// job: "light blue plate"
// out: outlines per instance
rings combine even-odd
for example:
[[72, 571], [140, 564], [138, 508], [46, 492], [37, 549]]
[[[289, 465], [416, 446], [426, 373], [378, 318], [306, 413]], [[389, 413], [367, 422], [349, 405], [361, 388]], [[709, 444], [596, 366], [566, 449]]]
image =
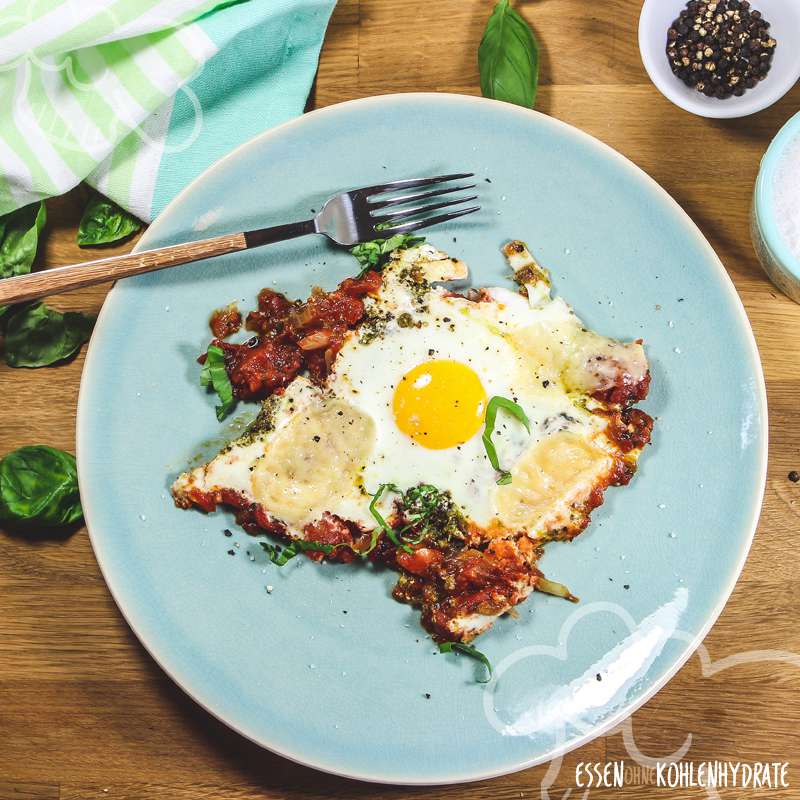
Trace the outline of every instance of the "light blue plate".
[[95, 551], [106, 581], [130, 625], [159, 664], [199, 703], [233, 728], [273, 751], [322, 770], [372, 781], [429, 784], [473, 780], [528, 767], [576, 747], [622, 720], [666, 683], [710, 629], [735, 584], [753, 536], [765, 482], [767, 421], [762, 370], [745, 312], [720, 262], [689, 218], [650, 178], [605, 145], [547, 116], [499, 103], [459, 95], [402, 95], [352, 102], [308, 114], [239, 148], [187, 188], [148, 230], [140, 248], [308, 217], [334, 191], [396, 178], [472, 170], [478, 174], [483, 212], [456, 224], [432, 229], [428, 238], [471, 264], [475, 285], [510, 284], [500, 246], [511, 237], [523, 238], [552, 273], [555, 291], [566, 297], [589, 325], [610, 336], [645, 339], [654, 381], [645, 409], [656, 418], [654, 438], [629, 489], [610, 489], [589, 530], [571, 544], [552, 544], [544, 557], [544, 570], [583, 599], [579, 606], [537, 594], [520, 608], [520, 619], [503, 619], [479, 643], [495, 664], [497, 679], [486, 688], [474, 680], [481, 672], [469, 658], [439, 654], [419, 626], [417, 613], [389, 598], [394, 575], [366, 567], [320, 566], [300, 557], [281, 570], [267, 563], [252, 538], [235, 529], [230, 514], [179, 511], [172, 505], [167, 486], [194, 456], [212, 451], [232, 430], [214, 420], [214, 399], [199, 388], [196, 357], [208, 344], [208, 312], [232, 299], [250, 308], [260, 287], [272, 286], [301, 298], [314, 283], [330, 288], [357, 268], [350, 256], [315, 237], [122, 281], [109, 296], [92, 339], [81, 387], [78, 421], [78, 458], [82, 498]]

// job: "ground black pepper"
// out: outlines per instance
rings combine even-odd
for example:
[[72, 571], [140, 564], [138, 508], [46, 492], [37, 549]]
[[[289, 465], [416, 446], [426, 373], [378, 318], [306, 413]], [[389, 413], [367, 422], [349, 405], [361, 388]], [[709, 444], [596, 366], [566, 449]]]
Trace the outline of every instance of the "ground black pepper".
[[666, 51], [673, 73], [687, 85], [709, 97], [721, 99], [743, 95], [746, 90], [753, 88], [769, 74], [777, 42], [769, 33], [770, 23], [764, 20], [760, 12], [751, 8], [749, 0], [691, 0], [668, 30]]

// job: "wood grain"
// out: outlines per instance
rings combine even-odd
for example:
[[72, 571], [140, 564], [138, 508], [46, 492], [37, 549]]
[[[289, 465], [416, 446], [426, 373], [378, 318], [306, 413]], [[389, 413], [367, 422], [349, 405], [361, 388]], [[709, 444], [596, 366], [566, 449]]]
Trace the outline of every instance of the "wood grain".
[[129, 277], [247, 249], [245, 233], [235, 233], [192, 242], [182, 243], [134, 253], [128, 253], [42, 270], [0, 281], [0, 305], [26, 301]]
[[[325, 776], [272, 755], [238, 737], [191, 702], [148, 657], [117, 612], [99, 573], [84, 529], [58, 541], [0, 535], [0, 800], [212, 800], [312, 799], [325, 798], [500, 800], [540, 797], [546, 766], [468, 786], [406, 789], [368, 785]], [[800, 394], [800, 309], [767, 282], [754, 257], [747, 230], [750, 199], [759, 160], [776, 130], [800, 107], [800, 85], [769, 110], [744, 120], [712, 121], [693, 117], [669, 104], [648, 81], [637, 52], [636, 27], [641, 3], [634, 0], [527, 0], [516, 3], [535, 29], [544, 49], [538, 109], [578, 126], [621, 151], [658, 180], [687, 210], [720, 255], [742, 298], [754, 328], [766, 373], [770, 410], [770, 463], [763, 513], [751, 554], [731, 599], [704, 643], [712, 661], [746, 650], [800, 651], [800, 609], [796, 600], [800, 570], [795, 554], [800, 525], [800, 486], [787, 481], [788, 470], [800, 468], [800, 427], [795, 422]], [[476, 51], [490, 0], [340, 0], [326, 38], [313, 98], [316, 107], [382, 92], [449, 91], [478, 94]], [[792, 789], [762, 793], [766, 798], [800, 798], [800, 669], [778, 662], [750, 663], [706, 677], [694, 656], [668, 685], [632, 717], [631, 729], [640, 751], [653, 757], [673, 752], [691, 734], [690, 760], [788, 760]], [[0, 452], [41, 441], [74, 451], [74, 419], [83, 355], [55, 369], [12, 370], [0, 364]], [[84, 256], [73, 240], [86, 192], [81, 188], [50, 203], [41, 268], [72, 263]], [[549, 796], [579, 798], [573, 775], [577, 762], [621, 758], [634, 765], [619, 729], [566, 756]], [[659, 790], [634, 774], [624, 790], [592, 790], [591, 799], [705, 798], [703, 789]], [[56, 308], [98, 311], [108, 284], [51, 299]], [[727, 789], [722, 798], [752, 798], [752, 791]]]

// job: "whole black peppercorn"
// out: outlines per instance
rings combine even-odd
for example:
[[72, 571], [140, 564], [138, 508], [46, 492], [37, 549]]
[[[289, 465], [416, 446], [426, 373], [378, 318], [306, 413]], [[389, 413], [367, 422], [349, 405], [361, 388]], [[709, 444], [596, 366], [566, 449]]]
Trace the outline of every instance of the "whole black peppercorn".
[[770, 25], [757, 10], [752, 9], [748, 0], [690, 0], [671, 25], [667, 33], [666, 52], [672, 72], [688, 86], [710, 97], [725, 99], [734, 96], [739, 97], [765, 79], [771, 68], [776, 41], [768, 32]]
[[800, 473], [794, 470], [793, 470], [788, 473], [788, 478], [791, 482], [796, 483], [800, 481]]

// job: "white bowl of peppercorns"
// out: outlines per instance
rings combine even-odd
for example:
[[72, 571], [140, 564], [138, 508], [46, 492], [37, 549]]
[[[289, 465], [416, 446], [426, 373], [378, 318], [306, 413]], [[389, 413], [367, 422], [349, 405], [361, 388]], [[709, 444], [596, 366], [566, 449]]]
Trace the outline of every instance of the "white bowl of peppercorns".
[[800, 78], [800, 0], [645, 0], [639, 23], [639, 44], [643, 63], [652, 81], [665, 97], [683, 109], [703, 117], [724, 118], [743, 117], [765, 109], [785, 95]]

